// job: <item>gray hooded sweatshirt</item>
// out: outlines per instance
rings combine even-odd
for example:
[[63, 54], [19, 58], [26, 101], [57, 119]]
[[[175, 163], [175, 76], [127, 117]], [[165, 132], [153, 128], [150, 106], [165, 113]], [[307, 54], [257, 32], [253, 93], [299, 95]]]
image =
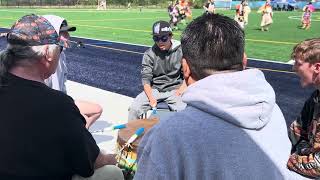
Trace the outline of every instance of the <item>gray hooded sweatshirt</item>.
[[152, 47], [147, 50], [144, 54], [142, 62], [142, 71], [141, 69], [142, 83], [143, 85], [148, 84], [154, 89], [156, 89], [162, 92], [170, 91], [176, 89], [180, 86], [183, 81], [182, 67], [181, 62], [182, 56], [182, 52], [180, 42], [172, 39], [172, 44], [171, 48], [167, 51], [163, 51], [159, 49], [159, 48], [156, 44]]
[[187, 108], [183, 111], [176, 113], [165, 120], [161, 121], [145, 135], [139, 146], [138, 157], [138, 169], [135, 176], [135, 180], [184, 180], [190, 180], [258, 180], [303, 179], [305, 178], [287, 169], [286, 163], [290, 154], [291, 144], [288, 138], [285, 120], [281, 111], [276, 103], [274, 90], [266, 80], [262, 72], [256, 69], [249, 69], [244, 71], [215, 74], [205, 78], [189, 86], [183, 96], [183, 101], [187, 103]]

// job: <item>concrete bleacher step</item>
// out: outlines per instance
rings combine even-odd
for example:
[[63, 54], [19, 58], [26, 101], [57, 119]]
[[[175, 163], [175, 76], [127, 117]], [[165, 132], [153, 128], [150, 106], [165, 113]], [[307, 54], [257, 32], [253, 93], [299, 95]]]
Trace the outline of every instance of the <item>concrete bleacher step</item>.
[[[67, 81], [66, 83], [68, 95], [70, 95], [73, 99], [77, 99], [89, 101], [99, 104], [103, 108], [103, 112], [100, 118], [90, 127], [90, 131], [98, 130], [109, 127], [115, 125], [127, 123], [128, 109], [133, 100], [133, 98], [115, 93], [107, 91], [97, 88], [71, 81]], [[93, 136], [101, 150], [107, 153], [115, 153], [116, 142], [117, 138], [117, 131], [106, 131], [102, 133], [94, 133]]]

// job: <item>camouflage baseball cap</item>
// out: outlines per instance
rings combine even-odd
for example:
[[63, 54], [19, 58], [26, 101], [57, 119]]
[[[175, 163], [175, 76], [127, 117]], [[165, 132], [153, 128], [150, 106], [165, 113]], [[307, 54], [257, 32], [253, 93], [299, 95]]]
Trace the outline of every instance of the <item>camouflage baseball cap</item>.
[[11, 28], [7, 36], [7, 42], [11, 44], [27, 46], [34, 46], [50, 44], [59, 44], [59, 38], [58, 34], [55, 30], [54, 28], [48, 20], [43, 17], [32, 14], [24, 16], [15, 23]]

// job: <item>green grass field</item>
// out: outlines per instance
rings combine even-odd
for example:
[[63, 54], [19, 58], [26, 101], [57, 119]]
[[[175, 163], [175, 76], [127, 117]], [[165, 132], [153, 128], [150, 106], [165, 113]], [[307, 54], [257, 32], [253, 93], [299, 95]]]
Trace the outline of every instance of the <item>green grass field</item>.
[[[71, 35], [77, 36], [100, 39], [147, 45], [152, 45], [151, 32], [151, 25], [157, 20], [170, 20], [165, 9], [142, 9], [142, 12], [136, 9], [126, 10], [128, 9], [120, 9], [108, 10], [103, 12], [92, 9], [2, 9], [0, 11], [0, 27], [10, 27], [14, 21], [23, 15], [33, 13], [41, 15], [48, 14], [53, 14], [65, 17], [70, 24], [77, 26], [77, 31]], [[320, 12], [314, 13], [312, 17], [312, 27], [308, 30], [303, 30], [299, 28], [300, 22], [301, 12], [274, 12], [274, 22], [268, 32], [261, 32], [259, 29], [261, 15], [253, 11], [249, 17], [249, 24], [246, 28], [246, 52], [250, 58], [254, 58], [272, 60], [285, 62], [289, 60], [292, 47], [297, 43], [305, 39], [315, 37], [320, 37]], [[219, 11], [217, 12], [233, 18], [235, 11]], [[204, 11], [200, 10], [193, 10], [193, 18], [198, 16]], [[179, 39], [182, 31], [174, 31], [174, 38]], [[179, 27], [183, 28], [183, 24]]]

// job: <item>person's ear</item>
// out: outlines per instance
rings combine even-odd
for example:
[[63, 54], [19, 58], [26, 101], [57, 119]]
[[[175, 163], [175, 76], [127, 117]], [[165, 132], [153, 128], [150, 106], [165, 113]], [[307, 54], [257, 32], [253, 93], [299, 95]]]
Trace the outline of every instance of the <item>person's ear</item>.
[[49, 52], [48, 45], [45, 45], [43, 51], [44, 56], [42, 58], [40, 62], [46, 66], [47, 66], [48, 58], [50, 58], [50, 55], [47, 53]]
[[318, 74], [320, 74], [320, 62], [316, 62], [318, 63], [314, 63], [313, 67], [314, 65], [314, 72]]
[[187, 79], [190, 77], [191, 73], [190, 67], [189, 66], [185, 58], [182, 58], [182, 67], [184, 78]]
[[52, 59], [52, 54], [50, 54], [49, 47], [48, 45], [45, 45], [45, 49], [44, 50], [46, 59], [45, 57], [45, 59], [49, 62], [50, 62], [54, 59]]
[[247, 65], [247, 56], [245, 52], [244, 52], [242, 61], [243, 67], [243, 69], [246, 69]]

